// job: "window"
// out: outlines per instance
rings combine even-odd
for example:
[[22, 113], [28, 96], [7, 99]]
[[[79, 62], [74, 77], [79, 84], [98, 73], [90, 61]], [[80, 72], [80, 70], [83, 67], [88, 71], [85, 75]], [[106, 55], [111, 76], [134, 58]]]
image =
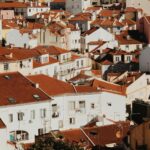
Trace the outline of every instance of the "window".
[[75, 62], [77, 63], [77, 67], [79, 67], [79, 61]]
[[108, 106], [112, 106], [112, 105], [109, 101], [107, 104]]
[[58, 108], [57, 104], [52, 104], [52, 118], [54, 118], [59, 117]]
[[130, 48], [129, 47], [129, 45], [126, 45], [126, 49]]
[[114, 59], [118, 62], [120, 60], [119, 57], [117, 57]]
[[24, 113], [23, 112], [19, 112], [18, 115], [18, 121], [22, 121], [24, 116]]
[[69, 110], [71, 111], [75, 110], [75, 103], [76, 102], [72, 101], [70, 102], [69, 103]]
[[13, 114], [9, 114], [9, 122], [13, 122]]
[[40, 113], [41, 118], [45, 118], [46, 116], [46, 109], [42, 109], [41, 108]]
[[85, 101], [80, 101], [79, 103], [79, 107], [82, 109], [85, 108]]
[[38, 135], [42, 135], [44, 132], [43, 128], [39, 128], [41, 129], [38, 129]]
[[81, 66], [83, 66], [83, 60], [81, 60]]
[[75, 118], [69, 118], [69, 123], [71, 124], [75, 124]]
[[31, 120], [35, 119], [35, 110], [31, 110]]
[[4, 70], [8, 70], [9, 68], [9, 64], [8, 63], [4, 63]]
[[130, 61], [131, 60], [130, 56], [127, 56], [127, 61]]
[[91, 103], [91, 108], [94, 109], [95, 108], [95, 104], [93, 103]]
[[20, 62], [20, 68], [24, 67], [23, 66], [23, 64], [21, 60]]

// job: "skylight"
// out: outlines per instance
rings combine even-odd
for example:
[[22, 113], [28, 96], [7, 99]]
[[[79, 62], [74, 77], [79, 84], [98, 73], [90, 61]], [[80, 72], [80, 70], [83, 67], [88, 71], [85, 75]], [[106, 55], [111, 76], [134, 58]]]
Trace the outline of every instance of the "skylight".
[[14, 98], [10, 97], [8, 99], [9, 103], [12, 103], [10, 104], [15, 103], [16, 103], [16, 100]]
[[41, 97], [37, 94], [34, 94], [33, 97], [37, 100], [41, 99], [39, 98]]

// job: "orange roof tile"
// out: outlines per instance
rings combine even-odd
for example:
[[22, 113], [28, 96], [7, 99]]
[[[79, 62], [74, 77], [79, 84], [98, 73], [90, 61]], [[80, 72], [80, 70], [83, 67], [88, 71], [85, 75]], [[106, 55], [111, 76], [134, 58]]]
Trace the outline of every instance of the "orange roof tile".
[[100, 88], [102, 92], [103, 91], [106, 91], [118, 94], [125, 95], [126, 93], [126, 88], [123, 86], [122, 86], [115, 84], [105, 81], [101, 80], [96, 80], [96, 78], [93, 82], [93, 87]]
[[39, 83], [41, 89], [46, 92], [49, 96], [53, 96], [67, 94], [76, 93], [76, 91], [80, 93], [91, 92], [100, 92], [97, 89], [89, 86], [73, 86], [70, 84], [56, 79], [51, 77], [49, 77], [45, 75], [37, 75], [33, 76], [28, 76], [28, 80], [29, 78], [32, 82]]
[[[41, 101], [39, 102], [50, 100], [50, 97], [48, 96], [44, 93], [38, 88], [36, 88], [32, 82], [31, 82], [25, 77], [19, 73], [15, 72], [11, 73], [8, 73], [0, 74], [0, 106], [11, 105], [21, 104], [35, 102]], [[37, 100], [34, 96], [34, 95], [38, 95], [39, 98]]]

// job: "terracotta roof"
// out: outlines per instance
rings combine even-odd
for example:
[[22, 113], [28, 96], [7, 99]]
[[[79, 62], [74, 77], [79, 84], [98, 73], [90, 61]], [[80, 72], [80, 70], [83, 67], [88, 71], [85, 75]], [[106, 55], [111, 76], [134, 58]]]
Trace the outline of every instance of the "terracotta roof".
[[6, 126], [2, 120], [0, 118], [0, 129], [5, 128], [6, 128]]
[[125, 12], [137, 12], [137, 9], [133, 7], [127, 7], [125, 10]]
[[112, 65], [113, 63], [112, 62], [108, 60], [105, 60], [100, 63], [103, 65]]
[[19, 73], [13, 72], [15, 73], [10, 73], [0, 74], [0, 106], [11, 105], [21, 104], [35, 102], [41, 101], [50, 100], [50, 97], [49, 97], [38, 88], [36, 88], [34, 84], [31, 82], [25, 77]]
[[121, 142], [126, 135], [127, 137], [128, 130], [129, 132], [130, 123], [128, 122], [117, 122], [115, 123], [110, 125], [102, 126], [83, 127], [81, 131], [81, 129], [73, 129], [61, 131], [58, 132], [59, 135], [63, 135], [65, 141], [72, 142], [82, 143], [84, 147], [85, 146], [89, 145], [87, 146], [93, 147], [93, 143], [96, 146], [101, 145], [99, 146], [104, 146], [108, 144], [117, 143], [117, 144]]
[[80, 80], [86, 80], [91, 78], [91, 76], [86, 75], [82, 73], [81, 73], [76, 76], [70, 79], [69, 81], [73, 81], [72, 82]]
[[69, 20], [71, 21], [90, 21], [91, 19], [92, 14], [90, 13], [80, 13], [76, 15]]
[[33, 63], [33, 68], [36, 68], [48, 65], [53, 64], [58, 62], [58, 60], [54, 58], [50, 57], [49, 58], [49, 62], [47, 63], [41, 63], [38, 61], [34, 60]]
[[99, 29], [95, 27], [93, 28], [92, 28], [86, 31], [82, 34], [82, 36], [86, 36], [91, 34], [95, 32], [95, 31]]
[[71, 57], [72, 60], [75, 60], [81, 58], [81, 56], [74, 54], [72, 54]]
[[56, 79], [51, 77], [49, 77], [45, 75], [36, 75], [34, 76], [28, 76], [28, 80], [29, 78], [32, 82], [39, 83], [40, 88], [44, 91], [50, 96], [54, 96], [66, 94], [76, 93], [76, 90], [78, 93], [93, 92], [100, 92], [95, 88], [87, 86], [73, 86], [70, 84]]
[[102, 74], [103, 73], [99, 70], [91, 70], [92, 73], [97, 76], [101, 76]]
[[125, 95], [126, 93], [126, 88], [123, 86], [122, 86], [115, 84], [105, 81], [101, 80], [96, 80], [96, 78], [93, 82], [93, 87], [100, 88], [101, 91], [106, 91], [118, 94]]
[[26, 8], [27, 6], [27, 4], [26, 3], [18, 2], [0, 2], [0, 8], [8, 8], [6, 9], [11, 8], [9, 9], [16, 8]]
[[0, 50], [0, 62], [14, 61], [27, 59], [39, 56], [43, 54], [40, 50], [32, 50], [21, 48], [5, 48], [1, 47]]
[[120, 10], [113, 10], [103, 9], [102, 11], [101, 9], [100, 16], [105, 17], [114, 17], [120, 15]]
[[33, 49], [39, 50], [43, 50], [50, 54], [50, 55], [54, 55], [58, 56], [58, 55], [66, 53], [70, 53], [70, 51], [65, 49], [60, 48], [55, 46], [38, 46], [35, 48]]
[[[136, 40], [130, 37], [129, 35], [117, 35], [115, 36], [116, 40], [120, 43], [119, 44], [123, 45], [128, 44], [126, 45], [131, 44], [142, 44], [142, 42]], [[127, 37], [129, 36], [129, 38]]]

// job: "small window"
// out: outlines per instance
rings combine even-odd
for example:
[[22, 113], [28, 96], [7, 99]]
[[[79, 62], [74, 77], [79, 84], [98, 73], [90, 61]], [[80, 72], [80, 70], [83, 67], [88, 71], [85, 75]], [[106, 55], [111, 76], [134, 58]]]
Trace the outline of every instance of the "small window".
[[112, 105], [110, 102], [106, 104], [109, 106], [113, 106]]
[[71, 124], [75, 124], [75, 118], [69, 118], [69, 123]]
[[35, 110], [31, 110], [31, 120], [34, 120], [35, 118]]
[[79, 107], [82, 109], [85, 108], [85, 101], [80, 101], [79, 103]]
[[9, 114], [9, 121], [10, 123], [13, 122], [13, 114]]
[[41, 97], [37, 94], [34, 94], [33, 97], [37, 100], [41, 99], [39, 98]]
[[9, 64], [8, 63], [4, 63], [4, 70], [8, 70], [9, 68]]
[[23, 112], [19, 112], [18, 115], [18, 121], [22, 121], [24, 116], [24, 113]]
[[95, 108], [95, 104], [93, 102], [91, 105], [92, 110], [93, 109]]
[[46, 116], [46, 109], [42, 109], [41, 108], [40, 113], [41, 118], [45, 118]]
[[75, 110], [75, 102], [74, 101], [70, 101], [69, 104], [69, 110], [71, 111]]

